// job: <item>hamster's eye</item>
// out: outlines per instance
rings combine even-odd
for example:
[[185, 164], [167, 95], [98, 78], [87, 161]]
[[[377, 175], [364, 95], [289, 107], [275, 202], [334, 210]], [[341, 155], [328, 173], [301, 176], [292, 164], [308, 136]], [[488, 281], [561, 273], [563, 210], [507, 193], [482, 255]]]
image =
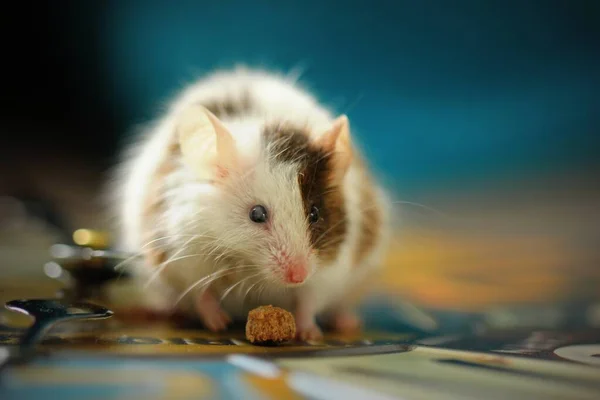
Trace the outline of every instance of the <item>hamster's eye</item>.
[[319, 210], [316, 206], [312, 206], [309, 215], [309, 221], [311, 224], [316, 222], [318, 221], [320, 216], [319, 211]]
[[267, 221], [268, 217], [267, 210], [264, 206], [260, 205], [255, 205], [251, 210], [249, 214], [249, 219], [256, 223], [264, 223]]

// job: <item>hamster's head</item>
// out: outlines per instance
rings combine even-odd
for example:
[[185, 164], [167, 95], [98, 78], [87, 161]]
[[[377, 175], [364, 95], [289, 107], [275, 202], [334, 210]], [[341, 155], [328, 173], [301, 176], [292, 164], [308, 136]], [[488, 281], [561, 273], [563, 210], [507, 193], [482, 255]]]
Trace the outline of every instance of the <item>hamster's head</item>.
[[343, 181], [352, 158], [347, 117], [341, 116], [319, 134], [310, 133], [306, 128], [287, 123], [257, 124], [250, 129], [256, 132], [256, 149], [250, 150], [236, 141], [235, 126], [227, 126], [205, 108], [195, 106], [184, 114], [184, 124], [180, 124], [179, 139], [184, 162], [204, 178], [209, 178], [215, 193], [208, 208], [202, 215], [202, 221], [209, 226], [217, 247], [228, 253], [230, 258], [237, 258], [258, 276], [279, 286], [298, 286], [308, 281], [316, 270], [325, 267], [336, 259], [348, 230], [343, 189]]

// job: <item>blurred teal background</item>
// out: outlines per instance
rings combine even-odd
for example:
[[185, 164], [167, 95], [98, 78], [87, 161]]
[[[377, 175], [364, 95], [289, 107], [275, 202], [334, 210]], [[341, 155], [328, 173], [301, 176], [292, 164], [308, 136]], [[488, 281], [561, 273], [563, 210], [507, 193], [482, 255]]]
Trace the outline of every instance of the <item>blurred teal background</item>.
[[13, 4], [1, 26], [4, 58], [0, 134], [0, 259], [10, 266], [0, 272], [16, 275], [39, 274], [47, 258], [47, 247], [59, 239], [23, 211], [22, 203], [65, 232], [79, 228], [112, 229], [102, 213], [101, 190], [125, 143], [144, 124], [161, 115], [165, 104], [188, 83], [218, 68], [242, 64], [287, 72], [302, 71], [302, 80], [327, 104], [350, 117], [356, 140], [395, 192], [402, 229], [397, 230], [402, 246], [395, 247], [387, 281], [395, 291], [422, 304], [463, 309], [518, 302], [549, 303], [567, 298], [581, 301], [600, 297], [600, 156], [600, 0], [510, 0], [285, 1], [86, 1], [66, 0]]
[[106, 96], [126, 127], [156, 116], [164, 102], [186, 83], [214, 69], [242, 63], [287, 71], [298, 68], [304, 71], [303, 78], [328, 105], [349, 114], [357, 135], [374, 164], [405, 191], [425, 186], [504, 178], [514, 174], [546, 173], [568, 167], [581, 167], [598, 162], [600, 109], [600, 3], [596, 1], [350, 1], [346, 2], [300, 1], [229, 1], [215, 2], [117, 1], [104, 3], [102, 17], [97, 21], [103, 53], [103, 66], [107, 75]]

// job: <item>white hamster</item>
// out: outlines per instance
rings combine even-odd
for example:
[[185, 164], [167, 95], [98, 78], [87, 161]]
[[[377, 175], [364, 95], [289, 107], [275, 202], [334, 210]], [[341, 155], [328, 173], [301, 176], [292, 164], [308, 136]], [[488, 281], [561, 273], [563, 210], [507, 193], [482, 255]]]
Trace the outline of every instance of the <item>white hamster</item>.
[[353, 308], [382, 265], [390, 237], [390, 203], [384, 190], [377, 184], [352, 139], [349, 121], [345, 115], [335, 117], [296, 81], [275, 73], [243, 68], [214, 72], [195, 83], [179, 94], [163, 116], [125, 154], [117, 176], [112, 185], [118, 210], [120, 246], [141, 256], [134, 274], [150, 297], [162, 298], [161, 305], [197, 316], [211, 331], [225, 330], [232, 318], [245, 318], [249, 309], [269, 303], [294, 312], [299, 339], [318, 339], [323, 334], [315, 318], [320, 314], [335, 329], [346, 332], [361, 326]]

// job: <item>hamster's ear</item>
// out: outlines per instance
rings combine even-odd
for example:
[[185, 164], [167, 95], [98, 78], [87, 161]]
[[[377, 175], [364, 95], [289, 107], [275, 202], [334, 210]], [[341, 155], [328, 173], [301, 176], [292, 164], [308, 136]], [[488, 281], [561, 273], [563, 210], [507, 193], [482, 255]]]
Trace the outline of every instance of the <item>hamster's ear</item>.
[[184, 162], [198, 174], [204, 178], [211, 179], [215, 178], [215, 174], [222, 177], [227, 175], [229, 169], [235, 167], [238, 159], [235, 142], [231, 134], [219, 119], [207, 109], [199, 105], [193, 105], [182, 111], [176, 122], [177, 135]]
[[323, 133], [316, 142], [327, 151], [333, 153], [337, 168], [343, 174], [345, 173], [353, 158], [353, 154], [350, 133], [349, 121], [346, 115], [342, 115], [335, 119], [330, 128]]

